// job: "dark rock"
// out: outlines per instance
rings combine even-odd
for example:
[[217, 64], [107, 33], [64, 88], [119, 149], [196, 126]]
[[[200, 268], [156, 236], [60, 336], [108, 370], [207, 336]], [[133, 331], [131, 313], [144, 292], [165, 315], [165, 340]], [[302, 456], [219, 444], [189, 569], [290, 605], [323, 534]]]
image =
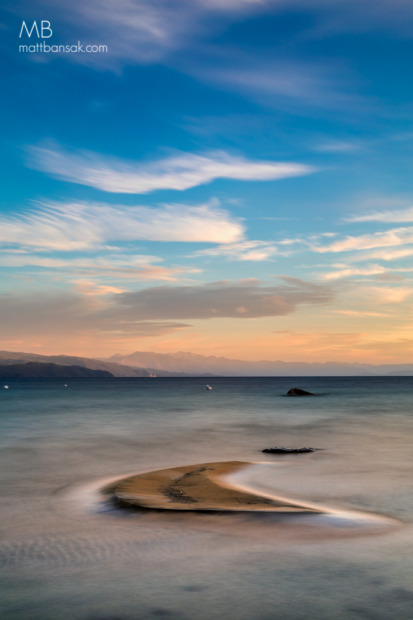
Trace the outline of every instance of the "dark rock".
[[303, 390], [299, 388], [293, 387], [295, 388], [291, 388], [287, 393], [287, 396], [310, 396], [314, 395], [313, 393]]
[[262, 452], [265, 453], [282, 454], [303, 453], [314, 452], [315, 450], [316, 449], [310, 447], [294, 448], [276, 447], [272, 447], [274, 448], [263, 449]]

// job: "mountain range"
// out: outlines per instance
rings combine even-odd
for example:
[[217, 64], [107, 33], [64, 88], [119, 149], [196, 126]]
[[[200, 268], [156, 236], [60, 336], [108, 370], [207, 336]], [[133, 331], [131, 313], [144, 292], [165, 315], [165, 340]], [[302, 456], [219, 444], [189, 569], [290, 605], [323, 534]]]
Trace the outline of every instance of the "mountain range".
[[278, 360], [246, 361], [213, 356], [206, 356], [184, 352], [179, 352], [168, 354], [138, 351], [128, 355], [117, 354], [110, 357], [107, 361], [131, 367], [152, 368], [157, 372], [161, 370], [176, 373], [188, 373], [200, 375], [241, 376], [359, 376], [380, 375], [384, 376], [393, 375], [413, 375], [413, 364], [386, 364], [380, 365], [337, 362], [332, 361], [320, 363], [316, 362], [287, 362]]
[[[379, 365], [337, 362], [286, 362], [278, 360], [247, 361], [214, 356], [206, 356], [184, 352], [165, 354], [150, 352], [136, 352], [126, 355], [116, 354], [106, 359], [100, 359], [61, 355], [41, 355], [32, 353], [0, 351], [0, 377], [9, 377], [15, 372], [20, 377], [72, 377], [76, 376], [125, 377], [178, 376], [312, 376], [413, 376], [413, 364], [383, 364]], [[86, 369], [96, 372], [89, 374]], [[58, 369], [65, 366], [64, 371]]]

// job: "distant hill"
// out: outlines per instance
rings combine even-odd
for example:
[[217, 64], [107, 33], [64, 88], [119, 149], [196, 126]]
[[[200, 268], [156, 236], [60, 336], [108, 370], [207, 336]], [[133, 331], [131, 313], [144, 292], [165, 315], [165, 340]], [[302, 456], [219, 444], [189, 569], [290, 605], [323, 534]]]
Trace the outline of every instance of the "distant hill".
[[120, 377], [147, 377], [153, 375], [152, 371], [142, 368], [134, 368], [119, 364], [96, 359], [62, 355], [52, 356], [41, 355], [32, 353], [0, 351], [0, 371], [2, 366], [9, 366], [15, 364], [25, 364], [28, 362], [33, 362], [47, 364], [55, 364], [61, 366], [72, 366], [81, 367], [93, 370], [98, 370], [107, 371], [111, 376]]
[[22, 364], [13, 364], [0, 366], [0, 379], [41, 378], [102, 378], [114, 377], [111, 373], [105, 370], [93, 370], [85, 367], [60, 365], [52, 363], [29, 362]]
[[187, 373], [201, 375], [242, 376], [378, 376], [408, 376], [413, 375], [413, 364], [389, 364], [381, 365], [337, 362], [331, 361], [323, 363], [291, 362], [263, 360], [259, 361], [246, 361], [213, 356], [206, 356], [184, 352], [166, 354], [138, 351], [128, 355], [114, 355], [105, 361], [113, 363], [122, 364], [137, 368], [153, 368], [157, 373], [160, 369], [175, 373]]

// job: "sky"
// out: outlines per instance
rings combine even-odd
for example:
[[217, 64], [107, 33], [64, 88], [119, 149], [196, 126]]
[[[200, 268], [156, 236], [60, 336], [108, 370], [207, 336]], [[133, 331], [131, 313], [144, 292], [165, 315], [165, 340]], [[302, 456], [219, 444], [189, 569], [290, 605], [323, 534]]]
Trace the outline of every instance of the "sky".
[[180, 351], [242, 359], [323, 362], [413, 363], [412, 309], [413, 305], [413, 78], [413, 2], [407, 0], [119, 0], [5, 0], [0, 15], [1, 84], [0, 301], [0, 350], [102, 357], [139, 350], [166, 353]]

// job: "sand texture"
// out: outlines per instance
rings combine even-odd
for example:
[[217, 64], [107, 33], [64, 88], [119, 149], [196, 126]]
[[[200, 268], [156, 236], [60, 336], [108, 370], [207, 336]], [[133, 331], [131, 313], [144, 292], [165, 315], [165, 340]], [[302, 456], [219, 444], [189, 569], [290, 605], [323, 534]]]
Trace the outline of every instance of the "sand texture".
[[198, 464], [172, 468], [134, 475], [118, 481], [106, 487], [103, 491], [113, 497], [117, 502], [125, 505], [156, 509], [196, 511], [256, 511], [279, 512], [309, 512], [313, 513], [322, 512], [297, 502], [265, 497], [232, 486], [225, 481], [224, 477], [252, 464], [236, 461]]

